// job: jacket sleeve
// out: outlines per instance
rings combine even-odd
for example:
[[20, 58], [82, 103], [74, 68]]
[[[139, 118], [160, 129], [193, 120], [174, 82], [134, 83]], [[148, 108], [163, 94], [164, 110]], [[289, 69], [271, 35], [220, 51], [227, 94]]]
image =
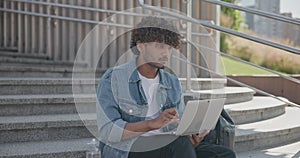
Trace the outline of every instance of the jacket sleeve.
[[97, 122], [100, 140], [105, 143], [106, 142], [110, 143], [119, 142], [121, 141], [124, 129], [127, 122], [124, 121], [121, 117], [119, 107], [114, 98], [111, 86], [111, 76], [112, 70], [108, 70], [103, 76], [99, 82], [97, 92], [97, 102], [96, 106], [97, 114]]

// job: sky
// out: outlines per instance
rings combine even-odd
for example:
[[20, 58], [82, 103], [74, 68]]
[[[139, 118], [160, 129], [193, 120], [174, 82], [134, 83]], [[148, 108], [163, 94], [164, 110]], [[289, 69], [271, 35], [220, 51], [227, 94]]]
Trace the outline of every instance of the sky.
[[[293, 16], [293, 18], [300, 18], [300, 0], [280, 0], [280, 12], [282, 13], [291, 12]], [[256, 0], [241, 0], [243, 3], [243, 5], [254, 5], [254, 1]], [[268, 0], [268, 2], [272, 3], [272, 0]]]
[[281, 12], [292, 12], [293, 16], [293, 18], [300, 18], [300, 0], [282, 0], [280, 1], [280, 5], [281, 9], [280, 7]]

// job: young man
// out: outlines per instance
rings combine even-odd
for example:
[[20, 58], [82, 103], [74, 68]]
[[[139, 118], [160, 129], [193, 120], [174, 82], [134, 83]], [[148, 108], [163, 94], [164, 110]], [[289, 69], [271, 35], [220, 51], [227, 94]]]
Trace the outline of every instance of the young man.
[[195, 134], [188, 136], [182, 136], [158, 135], [160, 133], [174, 129], [174, 124], [178, 124], [178, 117], [183, 111], [184, 107], [183, 103], [180, 83], [175, 75], [171, 74], [164, 70], [164, 66], [169, 60], [172, 49], [179, 49], [181, 46], [181, 41], [182, 37], [178, 32], [177, 28], [169, 21], [162, 18], [154, 17], [146, 17], [132, 30], [131, 39], [131, 50], [137, 57], [125, 64], [111, 68], [105, 73], [99, 83], [97, 95], [98, 100], [97, 111], [97, 119], [101, 144], [100, 147], [102, 157], [111, 157], [122, 158], [128, 157], [132, 158], [139, 157], [152, 157], [180, 158], [184, 157], [195, 158], [199, 155], [205, 157], [211, 156], [216, 158], [217, 156], [234, 158], [235, 154], [229, 149], [219, 146], [209, 144], [199, 145], [207, 133], [201, 135]]

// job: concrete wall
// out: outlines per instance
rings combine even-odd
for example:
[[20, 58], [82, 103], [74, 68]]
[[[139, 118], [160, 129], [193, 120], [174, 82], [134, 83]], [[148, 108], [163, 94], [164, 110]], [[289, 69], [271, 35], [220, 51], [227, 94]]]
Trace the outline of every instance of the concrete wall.
[[[227, 76], [229, 77], [236, 80], [244, 83], [254, 87], [272, 94], [277, 96], [281, 96], [286, 98], [295, 103], [300, 104], [300, 84], [275, 76]], [[228, 81], [227, 85], [230, 86], [236, 86], [233, 83]], [[296, 75], [298, 76], [292, 76], [295, 78], [300, 79], [300, 75]], [[255, 95], [259, 95], [261, 94], [257, 94]]]

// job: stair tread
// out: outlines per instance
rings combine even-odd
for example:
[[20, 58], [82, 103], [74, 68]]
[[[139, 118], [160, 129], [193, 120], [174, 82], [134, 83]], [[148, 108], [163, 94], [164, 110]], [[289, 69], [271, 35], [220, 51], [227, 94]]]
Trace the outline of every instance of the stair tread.
[[89, 122], [89, 125], [95, 125], [96, 118], [96, 114], [94, 113], [83, 113], [85, 114], [80, 114], [80, 116], [77, 114], [64, 114], [46, 115], [42, 115], [22, 116], [4, 116], [0, 117], [0, 130], [22, 129], [33, 128], [55, 127], [78, 126], [82, 126], [82, 119], [85, 123]]
[[[202, 82], [200, 81], [207, 82], [215, 82], [224, 83], [225, 84], [227, 80], [224, 78], [191, 78], [191, 81], [198, 81]], [[179, 82], [180, 80], [181, 82], [186, 81], [186, 78], [179, 78]]]
[[193, 92], [195, 92], [205, 94], [229, 94], [244, 93], [253, 93], [254, 95], [255, 91], [249, 88], [243, 87], [225, 87], [220, 89], [204, 90], [193, 90]]
[[256, 150], [248, 151], [241, 152], [237, 153], [237, 157], [242, 158], [272, 158], [276, 157], [285, 158], [297, 158], [297, 155], [300, 156], [300, 151], [299, 153], [300, 145], [300, 141], [292, 143], [291, 143], [265, 149]]
[[294, 128], [300, 128], [300, 119], [296, 119], [300, 113], [300, 109], [296, 107], [286, 107], [286, 113], [277, 117], [266, 120], [251, 123], [238, 125], [236, 127], [236, 134], [237, 138], [242, 136], [253, 135], [263, 133], [267, 133], [279, 131], [286, 130]]
[[78, 151], [82, 151], [82, 152], [86, 151], [87, 147], [87, 143], [91, 141], [93, 139], [91, 138], [83, 138], [81, 139], [61, 140], [55, 141], [51, 141], [31, 142], [26, 142], [10, 143], [0, 144], [0, 157], [5, 156], [31, 155], [42, 154], [48, 154], [61, 153]]
[[[56, 98], [74, 98], [74, 95], [72, 94], [43, 94], [41, 95], [0, 95], [0, 100], [3, 99], [39, 99]], [[95, 97], [95, 94], [76, 94], [76, 97], [81, 98], [86, 98]]]
[[61, 78], [0, 78], [0, 85], [57, 85], [70, 84], [70, 85], [75, 83], [76, 84], [91, 84], [98, 83], [99, 79], [79, 79]]
[[269, 97], [254, 96], [252, 100], [250, 101], [238, 103], [228, 104], [223, 107], [226, 109], [226, 110], [234, 112], [235, 111], [241, 111], [254, 110], [270, 108], [273, 108], [281, 106], [285, 106], [287, 104], [283, 102], [273, 98]]

